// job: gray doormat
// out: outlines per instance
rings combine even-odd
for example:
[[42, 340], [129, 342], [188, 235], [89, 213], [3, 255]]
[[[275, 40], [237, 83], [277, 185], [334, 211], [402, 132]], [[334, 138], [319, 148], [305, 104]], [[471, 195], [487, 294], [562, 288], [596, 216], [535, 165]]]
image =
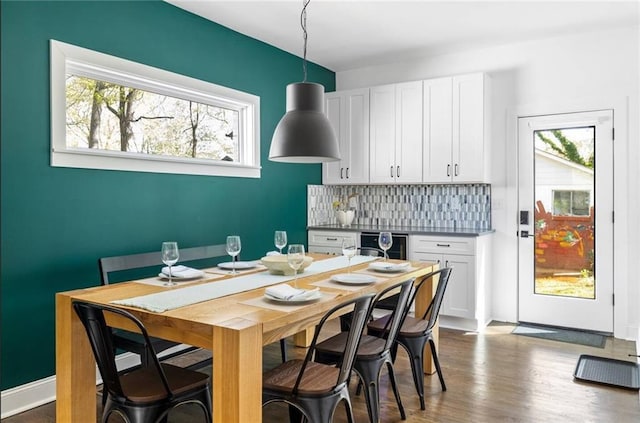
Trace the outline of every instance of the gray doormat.
[[604, 348], [606, 341], [606, 337], [602, 335], [598, 334], [580, 331], [531, 325], [520, 324], [513, 329], [512, 333], [518, 335], [533, 337], [583, 345], [593, 347]]
[[640, 390], [640, 367], [637, 363], [626, 361], [587, 355], [580, 355], [574, 374], [575, 379], [584, 381], [635, 390]]

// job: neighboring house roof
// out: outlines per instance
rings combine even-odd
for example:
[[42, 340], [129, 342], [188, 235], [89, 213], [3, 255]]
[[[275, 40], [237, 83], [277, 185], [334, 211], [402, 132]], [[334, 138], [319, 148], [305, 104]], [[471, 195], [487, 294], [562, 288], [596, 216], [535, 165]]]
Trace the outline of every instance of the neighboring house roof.
[[540, 149], [536, 148], [534, 153], [537, 155], [553, 161], [557, 163], [588, 174], [588, 175], [593, 176], [594, 170], [585, 166], [581, 165], [558, 156]]

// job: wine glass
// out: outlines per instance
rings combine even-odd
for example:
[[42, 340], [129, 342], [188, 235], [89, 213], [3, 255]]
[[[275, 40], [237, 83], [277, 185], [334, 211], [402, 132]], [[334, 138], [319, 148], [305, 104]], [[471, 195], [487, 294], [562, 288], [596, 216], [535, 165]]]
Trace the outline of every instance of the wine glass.
[[294, 285], [297, 289], [298, 270], [302, 265], [304, 261], [305, 253], [304, 245], [300, 244], [290, 244], [288, 249], [287, 261], [289, 265], [295, 272]]
[[286, 231], [275, 231], [274, 241], [275, 245], [279, 250], [279, 251], [282, 256], [282, 250], [287, 244], [287, 235]]
[[356, 246], [355, 239], [351, 238], [344, 238], [342, 242], [342, 252], [344, 256], [348, 258], [348, 273], [350, 273], [350, 261], [353, 256], [355, 256], [356, 252]]
[[227, 236], [226, 243], [226, 250], [228, 254], [232, 257], [232, 274], [236, 274], [235, 263], [235, 257], [240, 253], [241, 249], [241, 242], [240, 237], [236, 235]]
[[176, 264], [179, 258], [179, 252], [177, 242], [162, 242], [162, 260], [164, 264], [168, 266], [169, 270], [169, 280], [163, 285], [169, 286], [173, 286], [177, 284], [172, 280], [172, 276], [171, 267]]
[[380, 248], [384, 251], [384, 260], [387, 261], [388, 257], [387, 252], [391, 247], [393, 243], [392, 235], [391, 232], [380, 232], [379, 235], [378, 240], [378, 244]]

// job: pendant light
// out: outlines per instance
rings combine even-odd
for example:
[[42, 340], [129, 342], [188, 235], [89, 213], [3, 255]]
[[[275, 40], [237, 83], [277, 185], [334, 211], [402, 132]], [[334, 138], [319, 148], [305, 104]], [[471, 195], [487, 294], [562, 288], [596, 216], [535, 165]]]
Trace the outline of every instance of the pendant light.
[[311, 0], [304, 0], [301, 16], [301, 25], [303, 32], [304, 45], [303, 56], [303, 69], [304, 77], [303, 82], [289, 84], [286, 89], [286, 114], [282, 117], [273, 134], [269, 155], [269, 160], [278, 162], [301, 163], [319, 163], [340, 160], [339, 148], [335, 133], [328, 119], [324, 113], [324, 87], [320, 84], [307, 82], [307, 66], [306, 57], [307, 45], [306, 8]]

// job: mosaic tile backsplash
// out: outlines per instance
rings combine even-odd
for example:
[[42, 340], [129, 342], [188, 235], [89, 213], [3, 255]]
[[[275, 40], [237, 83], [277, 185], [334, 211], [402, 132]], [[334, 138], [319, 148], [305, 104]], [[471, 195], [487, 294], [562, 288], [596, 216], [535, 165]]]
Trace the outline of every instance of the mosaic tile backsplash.
[[491, 186], [487, 184], [464, 184], [460, 185], [401, 185], [343, 186], [308, 185], [308, 217], [307, 222], [310, 227], [337, 223], [333, 205], [340, 201], [339, 207], [355, 210], [355, 218], [352, 224], [367, 225], [447, 228], [491, 229]]

